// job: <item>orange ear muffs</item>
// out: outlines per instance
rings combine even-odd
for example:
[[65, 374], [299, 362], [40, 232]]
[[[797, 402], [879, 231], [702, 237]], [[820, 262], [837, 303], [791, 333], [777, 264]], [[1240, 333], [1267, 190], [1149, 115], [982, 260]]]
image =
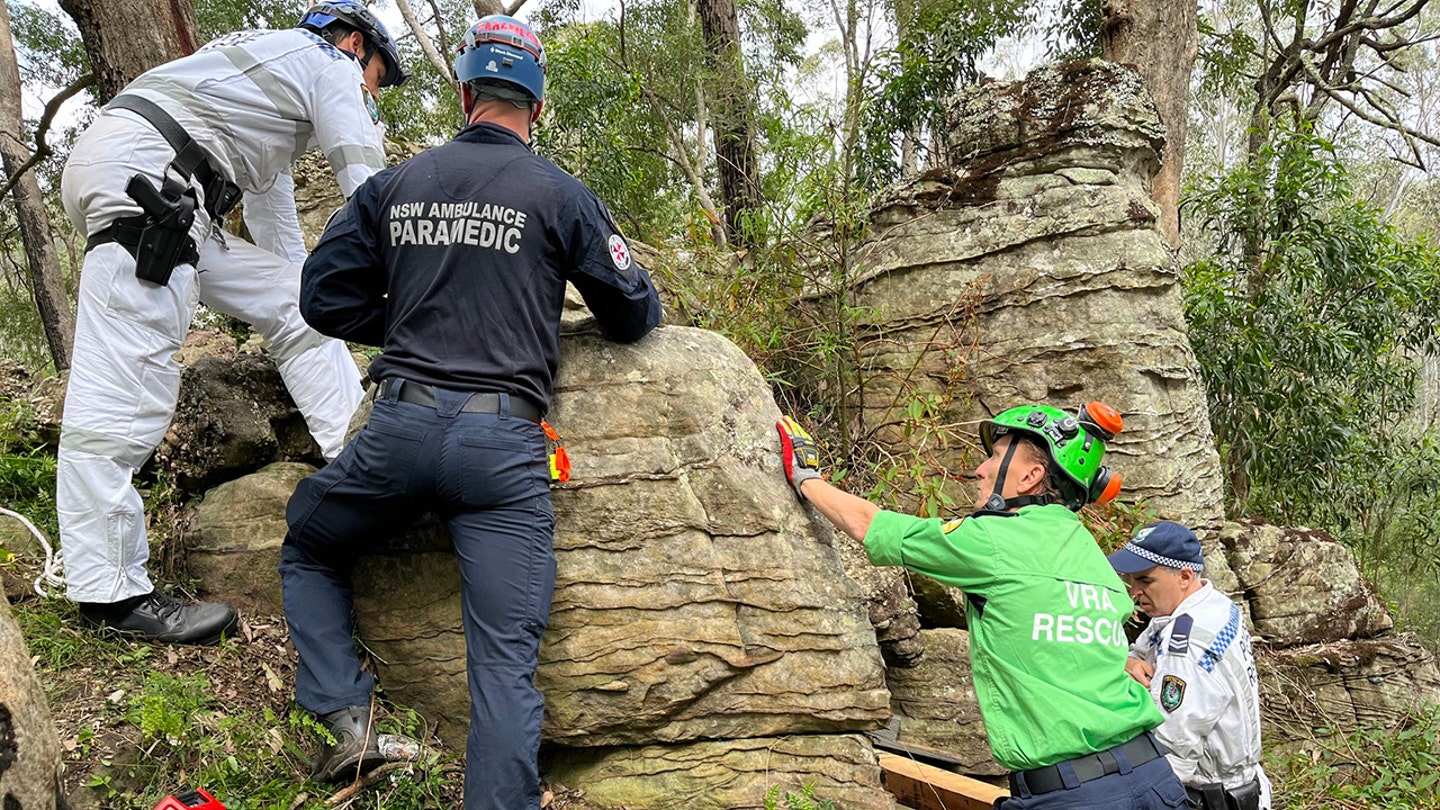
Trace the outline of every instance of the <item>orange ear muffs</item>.
[[1103, 505], [1112, 501], [1120, 493], [1122, 486], [1122, 476], [1107, 467], [1102, 466], [1097, 472], [1096, 476], [1090, 488], [1091, 501], [1098, 505]]
[[1123, 429], [1123, 420], [1119, 412], [1110, 406], [1100, 401], [1092, 401], [1085, 404], [1079, 413], [1080, 421], [1098, 428], [1103, 440], [1109, 441]]

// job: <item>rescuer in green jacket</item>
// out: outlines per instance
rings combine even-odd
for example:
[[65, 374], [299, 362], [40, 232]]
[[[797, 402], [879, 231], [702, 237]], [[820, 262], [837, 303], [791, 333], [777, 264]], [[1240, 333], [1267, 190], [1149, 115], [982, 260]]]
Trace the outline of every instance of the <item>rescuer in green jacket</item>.
[[789, 417], [778, 423], [785, 472], [796, 492], [847, 534], [863, 543], [872, 564], [902, 566], [965, 591], [974, 683], [992, 754], [1010, 773], [1011, 797], [997, 804], [1005, 810], [1051, 810], [1065, 807], [1159, 810], [1188, 807], [1187, 795], [1149, 731], [1163, 722], [1148, 692], [1124, 672], [1129, 645], [1122, 626], [1134, 609], [1125, 587], [1075, 513], [1088, 503], [1109, 501], [1119, 490], [1120, 478], [1101, 465], [1106, 443], [1123, 425], [1118, 412], [1094, 401], [1073, 417], [1054, 407], [1030, 405], [1013, 408], [981, 424], [980, 439], [989, 457], [979, 466], [976, 511], [967, 518], [947, 522], [893, 513], [832, 486], [819, 477], [817, 448], [809, 435]]

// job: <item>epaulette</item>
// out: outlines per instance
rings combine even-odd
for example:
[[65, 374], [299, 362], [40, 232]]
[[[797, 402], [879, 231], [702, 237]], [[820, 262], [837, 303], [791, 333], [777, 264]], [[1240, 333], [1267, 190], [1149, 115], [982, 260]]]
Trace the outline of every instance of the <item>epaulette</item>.
[[1171, 631], [1166, 651], [1169, 654], [1188, 654], [1191, 630], [1193, 626], [1193, 618], [1188, 614], [1181, 614], [1173, 619], [1171, 625]]

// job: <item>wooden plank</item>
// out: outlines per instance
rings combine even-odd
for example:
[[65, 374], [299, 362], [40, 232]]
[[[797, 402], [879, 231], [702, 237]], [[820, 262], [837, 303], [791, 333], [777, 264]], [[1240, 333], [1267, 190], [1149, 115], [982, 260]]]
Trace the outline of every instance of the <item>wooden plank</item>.
[[992, 810], [995, 799], [1009, 795], [1008, 791], [981, 781], [949, 772], [939, 768], [882, 751], [877, 751], [882, 769], [882, 780], [885, 786], [896, 798], [899, 803], [915, 810]]

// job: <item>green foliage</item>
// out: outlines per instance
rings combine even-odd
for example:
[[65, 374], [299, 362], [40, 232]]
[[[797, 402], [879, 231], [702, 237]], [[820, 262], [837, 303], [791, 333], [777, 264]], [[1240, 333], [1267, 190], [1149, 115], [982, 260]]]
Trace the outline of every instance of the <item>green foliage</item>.
[[182, 744], [195, 715], [211, 703], [207, 694], [210, 684], [204, 673], [196, 673], [188, 677], [179, 677], [157, 672], [147, 673], [140, 693], [132, 698], [127, 719], [139, 727], [145, 741], [163, 740], [174, 746]]
[[197, 0], [193, 3], [197, 27], [202, 41], [208, 41], [228, 32], [257, 29], [283, 29], [293, 27], [312, 3], [307, 0], [248, 0], [244, 3], [237, 3], [226, 0]]
[[864, 118], [862, 158], [858, 163], [859, 179], [866, 188], [877, 188], [895, 180], [901, 171], [896, 146], [896, 136], [919, 132], [922, 127], [937, 126], [943, 100], [960, 86], [977, 80], [976, 61], [998, 38], [1019, 32], [1032, 18], [1034, 5], [1020, 0], [934, 0], [914, 3], [896, 3], [896, 23], [901, 35], [895, 47], [878, 55], [876, 72], [868, 80]]
[[1203, 181], [1189, 203], [1217, 250], [1185, 269], [1185, 303], [1191, 338], [1210, 397], [1210, 413], [1229, 486], [1227, 508], [1232, 515], [1260, 514], [1282, 523], [1324, 525], [1353, 538], [1355, 516], [1368, 508], [1377, 493], [1355, 486], [1357, 475], [1371, 480], [1388, 451], [1415, 440], [1403, 433], [1403, 420], [1414, 400], [1418, 353], [1435, 345], [1435, 308], [1440, 262], [1427, 244], [1403, 240], [1373, 210], [1354, 199], [1331, 145], [1305, 129], [1281, 132], [1252, 165]]
[[72, 22], [67, 15], [26, 2], [6, 4], [10, 10], [12, 35], [20, 68], [22, 85], [60, 87], [68, 86], [77, 77], [90, 69], [88, 59]]
[[1394, 727], [1367, 727], [1351, 733], [1325, 732], [1285, 756], [1266, 764], [1274, 783], [1277, 810], [1306, 810], [1336, 807], [1355, 808], [1382, 807], [1388, 810], [1431, 810], [1440, 805], [1440, 707], [1435, 707], [1406, 718]]
[[816, 799], [814, 783], [805, 783], [798, 794], [789, 792], [781, 796], [781, 788], [777, 785], [770, 787], [766, 794], [763, 805], [766, 810], [812, 810], [837, 810], [838, 806], [835, 802], [827, 799]]
[[[659, 71], [654, 62], [664, 60], [662, 41], [621, 47], [621, 27], [608, 22], [569, 23], [548, 7], [537, 15], [540, 33], [547, 43], [547, 109], [536, 135], [537, 149], [591, 187], [608, 205], [628, 231], [637, 238], [652, 241], [669, 236], [696, 212], [682, 172], [669, 156], [664, 118], [658, 115], [650, 100], [658, 91], [645, 85], [648, 71]], [[626, 16], [626, 32], [634, 36], [685, 38], [675, 4], [662, 4], [658, 7], [640, 7]], [[693, 98], [693, 86], [687, 90], [683, 82], [664, 91], [667, 104], [672, 96]], [[676, 57], [677, 81], [699, 69]], [[682, 120], [691, 114], [686, 101], [674, 114]]]

